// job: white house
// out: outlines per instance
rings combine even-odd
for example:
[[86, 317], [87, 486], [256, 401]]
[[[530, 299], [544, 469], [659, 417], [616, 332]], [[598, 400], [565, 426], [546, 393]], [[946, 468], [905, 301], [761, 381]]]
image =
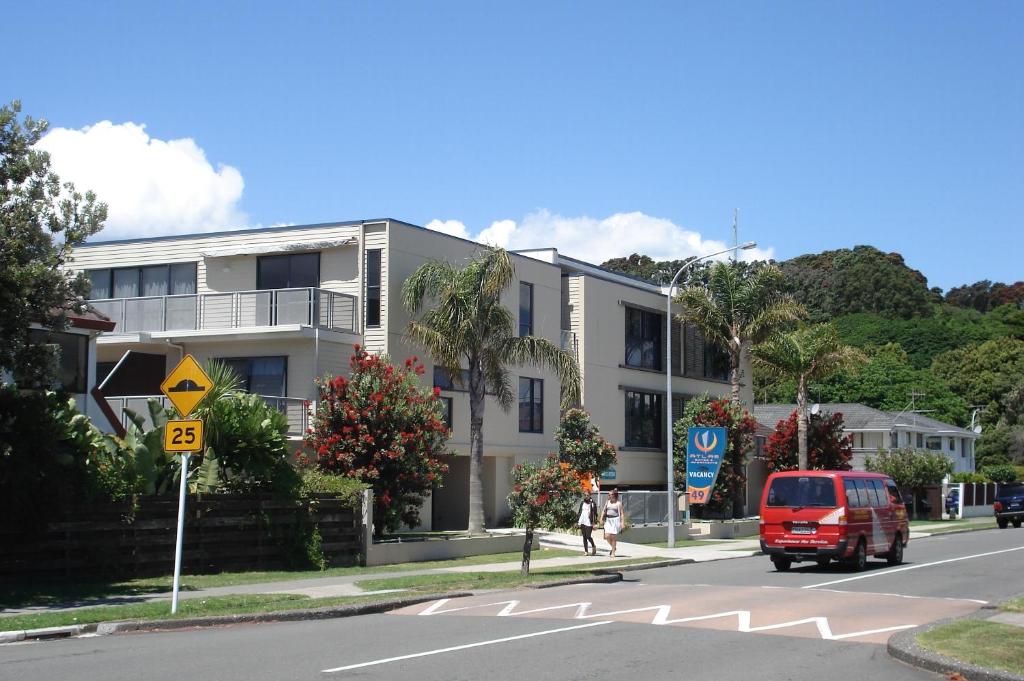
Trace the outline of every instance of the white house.
[[[383, 219], [89, 243], [75, 250], [73, 267], [86, 272], [93, 284], [91, 304], [116, 322], [116, 329], [99, 337], [96, 349], [103, 390], [119, 408], [159, 393], [158, 384], [185, 352], [202, 361], [217, 358], [232, 365], [247, 390], [263, 396], [287, 414], [297, 445], [309, 418], [304, 402], [317, 399], [313, 379], [324, 374], [345, 375], [355, 343], [399, 361], [425, 353], [402, 336], [410, 316], [399, 302], [402, 283], [417, 267], [433, 258], [462, 264], [481, 251], [483, 245], [392, 219]], [[517, 280], [504, 294], [505, 303], [518, 316], [520, 332], [544, 337], [577, 355], [583, 376], [582, 404], [608, 439], [620, 449], [619, 463], [608, 475], [616, 485], [636, 489], [665, 489], [665, 291], [661, 288], [545, 249], [513, 253]], [[484, 493], [486, 523], [498, 523], [506, 516], [511, 467], [518, 461], [542, 457], [554, 449], [553, 433], [559, 421], [559, 384], [551, 373], [528, 366], [518, 368], [519, 408], [505, 414], [491, 397], [486, 404]], [[673, 414], [680, 415], [685, 398], [702, 393], [726, 395], [729, 387], [719, 353], [705, 347], [698, 331], [677, 326], [672, 335]], [[457, 457], [445, 484], [422, 514], [436, 530], [466, 527], [469, 457]], [[461, 454], [469, 453], [468, 396], [426, 359], [426, 380], [440, 387], [453, 429], [451, 447]], [[748, 385], [743, 394], [749, 404], [752, 394]]]
[[[841, 413], [844, 421], [844, 433], [853, 436], [853, 458], [851, 462], [855, 470], [863, 470], [866, 456], [875, 454], [880, 449], [912, 448], [942, 452], [954, 463], [954, 472], [971, 472], [975, 471], [974, 452], [974, 441], [980, 436], [970, 430], [951, 425], [914, 412], [891, 412], [878, 410], [859, 403], [824, 403], [820, 405], [821, 413]], [[787, 419], [797, 408], [795, 404], [759, 404], [753, 406], [752, 413], [761, 424], [773, 429], [779, 421]]]

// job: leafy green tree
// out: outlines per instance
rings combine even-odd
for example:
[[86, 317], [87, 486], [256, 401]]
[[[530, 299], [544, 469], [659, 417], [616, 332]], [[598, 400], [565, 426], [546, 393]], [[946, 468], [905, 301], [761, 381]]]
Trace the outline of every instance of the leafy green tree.
[[507, 499], [512, 510], [514, 523], [526, 530], [521, 568], [521, 573], [525, 576], [529, 574], [532, 545], [536, 528], [563, 529], [574, 527], [579, 516], [579, 507], [583, 494], [578, 472], [560, 462], [556, 456], [551, 455], [541, 462], [525, 462], [517, 465], [512, 469], [513, 487]]
[[[668, 284], [679, 270], [694, 258], [689, 258], [681, 260], [655, 261], [647, 255], [634, 254], [624, 258], [613, 258], [602, 263], [601, 267], [634, 277], [655, 283]], [[710, 264], [705, 261], [689, 267], [681, 284], [704, 279], [707, 274]]]
[[406, 333], [411, 340], [426, 349], [436, 364], [446, 369], [455, 380], [461, 377], [463, 368], [468, 369], [468, 388], [470, 408], [470, 458], [468, 530], [472, 534], [483, 532], [484, 526], [482, 469], [483, 465], [483, 428], [486, 391], [493, 392], [500, 407], [508, 412], [516, 401], [508, 367], [529, 364], [544, 366], [554, 372], [560, 381], [562, 406], [569, 407], [578, 401], [581, 382], [579, 368], [575, 357], [547, 339], [534, 336], [517, 336], [515, 320], [510, 310], [501, 303], [501, 295], [515, 280], [515, 269], [510, 254], [503, 249], [494, 248], [486, 251], [460, 269], [444, 261], [431, 261], [418, 268], [406, 281], [402, 290], [403, 302], [411, 314], [418, 314], [429, 300], [436, 305], [423, 312], [422, 316], [409, 322]]
[[1015, 482], [1019, 479], [1017, 469], [1011, 465], [1001, 464], [1003, 465], [991, 465], [983, 468], [983, 472], [984, 476], [993, 482], [1004, 484]]
[[306, 444], [312, 451], [317, 466], [322, 470], [360, 480], [372, 486], [374, 493], [374, 529], [377, 534], [397, 530], [402, 523], [411, 528], [419, 524], [419, 509], [432, 487], [441, 485], [448, 470], [447, 443], [450, 431], [443, 421], [442, 409], [437, 392], [422, 388], [419, 379], [424, 367], [411, 357], [401, 366], [392, 365], [386, 358], [369, 354], [356, 345], [349, 377], [326, 378], [318, 382], [319, 400]]
[[80, 195], [71, 183], [62, 183], [50, 169], [50, 156], [34, 147], [49, 127], [46, 121], [21, 116], [21, 102], [15, 101], [0, 108], [0, 339], [0, 368], [7, 368], [23, 388], [49, 385], [55, 366], [51, 346], [30, 343], [29, 326], [34, 323], [59, 331], [66, 326], [66, 313], [84, 310], [83, 298], [88, 284], [81, 275], [75, 276], [64, 269], [73, 250], [102, 228], [108, 209], [90, 192]]
[[865, 464], [866, 470], [887, 474], [901, 490], [911, 490], [915, 498], [914, 508], [918, 507], [915, 500], [923, 493], [925, 487], [940, 484], [944, 477], [952, 473], [955, 464], [940, 452], [923, 451], [908, 447], [898, 450], [880, 450], [876, 456], [867, 456]]
[[778, 264], [796, 301], [807, 307], [813, 321], [826, 321], [839, 315], [863, 312], [871, 312], [894, 318], [928, 316], [931, 312], [931, 305], [938, 297], [928, 289], [926, 279], [923, 274], [907, 266], [899, 253], [885, 253], [871, 246], [857, 246], [852, 249], [844, 249], [800, 256]]
[[712, 399], [706, 393], [686, 401], [683, 416], [673, 424], [674, 448], [673, 462], [676, 480], [685, 487], [686, 453], [688, 445], [687, 431], [689, 427], [702, 426], [723, 427], [727, 429], [727, 448], [719, 474], [708, 501], [703, 507], [709, 511], [730, 513], [732, 517], [739, 518], [744, 516], [744, 494], [746, 483], [745, 464], [747, 455], [753, 448], [757, 422], [741, 405], [726, 399]]
[[1024, 301], [1024, 281], [1020, 281], [1010, 284], [999, 282], [994, 283], [988, 280], [983, 280], [972, 284], [953, 288], [946, 294], [945, 299], [947, 303], [964, 308], [971, 308], [983, 313], [1002, 305], [1008, 304], [1018, 306]]
[[798, 436], [798, 466], [800, 470], [808, 469], [808, 446], [807, 395], [809, 382], [821, 380], [841, 370], [854, 367], [868, 360], [862, 352], [842, 343], [831, 324], [815, 324], [802, 327], [790, 332], [776, 334], [753, 349], [753, 364], [769, 375], [793, 379], [796, 384], [796, 392]]
[[598, 478], [601, 472], [606, 470], [615, 464], [617, 457], [615, 447], [600, 435], [598, 428], [591, 423], [589, 414], [581, 409], [574, 408], [567, 411], [563, 416], [559, 427], [554, 434], [558, 447], [559, 461], [569, 464], [572, 469], [589, 478]]
[[706, 342], [725, 349], [729, 354], [731, 397], [737, 404], [740, 400], [741, 372], [741, 356], [744, 349], [762, 342], [786, 325], [795, 321], [803, 314], [803, 309], [788, 295], [782, 292], [783, 281], [782, 274], [778, 268], [764, 263], [750, 268], [740, 264], [718, 262], [710, 268], [707, 284], [691, 284], [680, 288], [677, 300], [683, 307], [682, 320], [696, 325], [703, 331]]
[[980, 415], [984, 425], [995, 424], [1003, 414], [1002, 400], [1016, 386], [1024, 383], [1024, 340], [1009, 338], [988, 341], [979, 345], [960, 348], [937, 356], [932, 365], [933, 372], [948, 383], [953, 390], [970, 404], [985, 406]]

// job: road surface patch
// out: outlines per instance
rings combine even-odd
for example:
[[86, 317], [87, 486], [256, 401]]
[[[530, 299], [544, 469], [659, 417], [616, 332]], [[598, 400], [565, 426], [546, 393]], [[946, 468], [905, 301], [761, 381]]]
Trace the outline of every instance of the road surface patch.
[[900, 596], [833, 591], [810, 591], [793, 588], [785, 588], [654, 585], [610, 585], [599, 589], [559, 589], [552, 592], [511, 592], [454, 599], [443, 599], [394, 611], [392, 615], [510, 617], [588, 621], [599, 620], [660, 626], [692, 627], [743, 633], [854, 641], [883, 644], [892, 633], [939, 619], [967, 614], [978, 608], [976, 601], [929, 598], [906, 599]]

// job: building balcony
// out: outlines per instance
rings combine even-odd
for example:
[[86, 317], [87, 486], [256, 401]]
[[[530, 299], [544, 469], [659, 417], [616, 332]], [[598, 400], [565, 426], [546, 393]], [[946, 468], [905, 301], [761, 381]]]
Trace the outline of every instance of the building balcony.
[[208, 331], [260, 327], [293, 326], [297, 325], [350, 333], [358, 332], [357, 301], [355, 296], [317, 288], [294, 288], [128, 298], [97, 299], [89, 301], [93, 307], [116, 323], [114, 334], [174, 331]]
[[[300, 438], [304, 437], [310, 421], [310, 414], [313, 407], [308, 401], [301, 398], [259, 395], [267, 404], [287, 417], [288, 427], [287, 434], [288, 438]], [[126, 396], [106, 397], [105, 399], [120, 419], [123, 426], [127, 427], [130, 420], [124, 409], [129, 409], [143, 419], [145, 431], [153, 428], [147, 404], [148, 400], [153, 399], [157, 400], [166, 408], [171, 405], [164, 395], [141, 395], [139, 396]]]

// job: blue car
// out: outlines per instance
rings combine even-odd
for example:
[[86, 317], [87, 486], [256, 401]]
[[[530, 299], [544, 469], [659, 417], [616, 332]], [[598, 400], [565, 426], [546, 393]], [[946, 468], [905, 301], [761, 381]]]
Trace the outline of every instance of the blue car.
[[959, 510], [959, 488], [955, 488], [950, 490], [945, 499], [945, 510], [948, 515], [952, 516], [956, 516]]

